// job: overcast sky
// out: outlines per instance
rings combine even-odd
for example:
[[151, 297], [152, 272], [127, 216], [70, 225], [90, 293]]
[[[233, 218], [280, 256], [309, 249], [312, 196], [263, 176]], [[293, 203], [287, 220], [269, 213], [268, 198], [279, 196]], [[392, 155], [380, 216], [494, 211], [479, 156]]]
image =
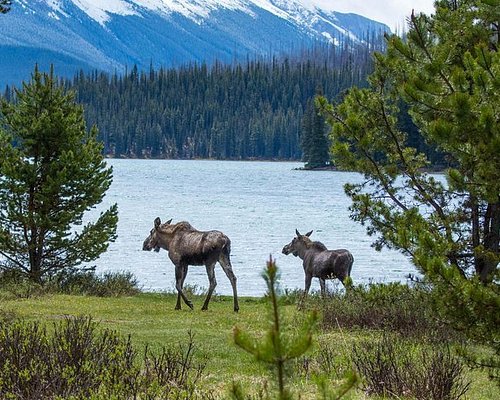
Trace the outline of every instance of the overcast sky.
[[413, 8], [417, 12], [423, 12], [427, 14], [433, 13], [434, 7], [433, 8], [434, 0], [309, 0], [316, 4], [321, 5], [327, 8], [342, 12], [351, 12], [362, 15], [380, 22], [387, 24], [392, 31], [403, 26], [405, 22], [405, 17], [410, 16]]

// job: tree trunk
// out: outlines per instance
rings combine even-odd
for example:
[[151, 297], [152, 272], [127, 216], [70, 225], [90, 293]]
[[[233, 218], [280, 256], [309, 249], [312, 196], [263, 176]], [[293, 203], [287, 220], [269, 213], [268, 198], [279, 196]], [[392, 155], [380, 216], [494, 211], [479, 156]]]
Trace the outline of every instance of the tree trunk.
[[484, 234], [483, 243], [484, 251], [476, 258], [476, 272], [480, 277], [481, 280], [484, 284], [492, 280], [492, 273], [497, 267], [498, 263], [500, 240], [500, 201], [499, 202], [488, 204], [484, 219]]

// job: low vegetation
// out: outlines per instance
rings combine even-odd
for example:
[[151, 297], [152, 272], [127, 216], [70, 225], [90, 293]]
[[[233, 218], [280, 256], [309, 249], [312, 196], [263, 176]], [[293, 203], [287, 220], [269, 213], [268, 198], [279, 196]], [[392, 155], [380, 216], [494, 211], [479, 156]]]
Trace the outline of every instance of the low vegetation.
[[97, 274], [93, 271], [62, 271], [46, 279], [40, 283], [35, 283], [30, 280], [23, 274], [13, 270], [0, 273], [0, 285], [5, 296], [15, 298], [25, 298], [36, 297], [51, 294], [60, 294], [87, 295], [101, 297], [109, 297], [132, 296], [140, 293], [139, 283], [133, 274], [129, 272], [106, 272], [102, 274]]
[[[421, 301], [426, 289], [396, 284], [356, 287], [344, 294], [332, 293], [325, 299], [313, 293], [299, 311], [297, 305], [298, 293], [292, 292], [273, 299], [273, 295], [242, 299], [240, 313], [233, 313], [231, 297], [216, 296], [209, 311], [200, 311], [205, 294], [193, 289], [194, 310], [174, 311], [176, 295], [172, 293], [141, 293], [133, 295], [101, 297], [50, 292], [43, 295], [18, 298], [0, 288], [0, 377], [2, 398], [55, 398], [132, 399], [138, 398], [219, 399], [233, 398], [250, 399], [282, 398], [321, 399], [340, 398], [346, 391], [348, 399], [377, 398], [458, 399], [462, 398], [487, 399], [499, 397], [500, 389], [481, 371], [471, 369], [458, 354], [462, 343], [460, 335], [430, 317], [430, 302]], [[288, 356], [281, 370], [285, 390], [280, 393], [275, 353], [277, 343]], [[234, 343], [233, 330], [236, 325], [240, 336], [237, 341], [249, 354]], [[277, 314], [280, 322], [277, 337], [274, 321]], [[311, 316], [315, 312], [319, 323], [311, 325]], [[266, 357], [271, 362], [255, 362]], [[269, 352], [265, 357], [259, 348]], [[32, 393], [44, 393], [37, 397]]]
[[205, 367], [204, 362], [194, 362], [194, 345], [191, 335], [185, 348], [165, 347], [159, 352], [154, 353], [146, 348], [141, 358], [131, 343], [130, 337], [126, 338], [109, 329], [97, 330], [97, 324], [89, 317], [65, 318], [61, 321], [54, 322], [51, 334], [48, 333], [47, 325], [42, 325], [38, 322], [20, 320], [1, 323], [0, 328], [0, 362], [3, 367], [0, 371], [0, 396], [4, 399], [24, 399], [28, 400], [60, 398], [83, 399], [125, 399], [148, 398], [160, 399], [175, 398], [196, 398], [201, 395], [195, 390]]
[[433, 310], [433, 294], [429, 287], [422, 284], [417, 284], [413, 286], [399, 283], [388, 283], [390, 284], [363, 285], [351, 287], [345, 294], [335, 293], [330, 294], [327, 301], [317, 304], [323, 311], [322, 325], [324, 330], [337, 329], [363, 329], [375, 331], [389, 331], [405, 337], [434, 341], [446, 342], [452, 339], [458, 339], [458, 333], [451, 328], [438, 318]]
[[[381, 339], [362, 340], [359, 344], [354, 345], [351, 357], [356, 368], [365, 379], [364, 388], [367, 393], [387, 397], [412, 397], [418, 399], [443, 399], [451, 400], [463, 398], [468, 391], [471, 382], [465, 377], [465, 366], [462, 360], [447, 346], [427, 346], [423, 343], [408, 342], [400, 338], [385, 334]], [[421, 345], [421, 348], [414, 348]]]

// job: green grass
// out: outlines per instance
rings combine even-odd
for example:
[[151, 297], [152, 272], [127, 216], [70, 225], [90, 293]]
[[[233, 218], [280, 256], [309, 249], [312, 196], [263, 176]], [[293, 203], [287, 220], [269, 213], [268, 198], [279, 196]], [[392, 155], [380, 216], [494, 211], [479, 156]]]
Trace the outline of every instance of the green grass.
[[[193, 311], [183, 305], [183, 309], [179, 311], [174, 310], [176, 296], [169, 294], [144, 293], [133, 297], [107, 298], [84, 296], [54, 295], [25, 299], [13, 299], [0, 294], [0, 313], [12, 312], [15, 316], [30, 320], [38, 320], [50, 324], [68, 315], [91, 315], [102, 327], [111, 328], [126, 336], [130, 334], [134, 345], [140, 349], [147, 345], [152, 349], [159, 349], [165, 346], [188, 343], [188, 331], [193, 333], [198, 357], [206, 357], [207, 365], [205, 383], [221, 396], [228, 397], [232, 380], [240, 381], [248, 388], [257, 387], [268, 375], [266, 369], [255, 361], [252, 357], [234, 345], [232, 337], [232, 330], [235, 325], [256, 336], [263, 334], [269, 324], [269, 317], [267, 305], [263, 299], [253, 298], [240, 298], [240, 313], [233, 313], [232, 298], [219, 296], [214, 298], [207, 311], [200, 311], [204, 297], [196, 296], [192, 298], [195, 307]], [[340, 359], [345, 358], [353, 342], [374, 333], [365, 331], [338, 331], [316, 332], [315, 343], [330, 343]], [[488, 381], [485, 373], [471, 372], [472, 386], [467, 398], [474, 399], [487, 399], [500, 398], [500, 392], [494, 384]], [[295, 373], [293, 386], [305, 399], [316, 387], [305, 373]], [[291, 330], [300, 325], [297, 321], [305, 316], [293, 305], [281, 306]], [[359, 390], [353, 397], [358, 399], [369, 398]], [[299, 366], [298, 371], [304, 370]]]
[[53, 295], [30, 299], [2, 300], [0, 304], [0, 311], [11, 312], [24, 319], [48, 322], [60, 320], [68, 315], [91, 315], [101, 326], [113, 329], [124, 335], [131, 335], [134, 345], [142, 349], [146, 344], [152, 349], [159, 349], [164, 346], [187, 343], [189, 330], [193, 333], [198, 356], [207, 358], [207, 370], [210, 382], [221, 390], [239, 374], [246, 376], [259, 376], [265, 374], [264, 370], [248, 355], [234, 345], [232, 341], [232, 327], [236, 325], [253, 332], [261, 332], [266, 325], [267, 313], [266, 308], [260, 299], [241, 299], [241, 313], [233, 313], [232, 298], [220, 298], [211, 302], [208, 311], [201, 311], [202, 298], [197, 295], [194, 299], [195, 311], [184, 305], [181, 311], [174, 310], [176, 297], [172, 295], [154, 294], [148, 293], [132, 297], [108, 298], [85, 296]]

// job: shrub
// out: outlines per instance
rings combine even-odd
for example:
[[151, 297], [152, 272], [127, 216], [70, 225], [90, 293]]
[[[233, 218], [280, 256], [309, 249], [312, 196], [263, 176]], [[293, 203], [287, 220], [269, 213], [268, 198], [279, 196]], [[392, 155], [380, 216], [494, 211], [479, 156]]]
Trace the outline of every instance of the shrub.
[[299, 304], [303, 297], [303, 290], [299, 289], [291, 289], [285, 288], [283, 292], [279, 298], [279, 304], [284, 306], [288, 305]]
[[0, 272], [0, 287], [7, 296], [15, 298], [27, 298], [36, 297], [44, 294], [45, 290], [42, 285], [38, 283], [30, 282], [23, 274], [16, 270], [6, 270]]
[[62, 273], [52, 278], [51, 282], [56, 292], [69, 294], [88, 295], [103, 297], [133, 296], [140, 293], [137, 280], [134, 275], [130, 272], [125, 271], [121, 272], [107, 272], [99, 276], [92, 271], [82, 272], [79, 271], [71, 273]]
[[347, 343], [323, 339], [317, 341], [315, 350], [313, 354], [307, 355], [297, 360], [295, 367], [296, 374], [302, 376], [307, 379], [314, 379], [324, 377], [338, 381], [341, 380], [352, 371], [352, 363], [349, 356], [351, 349]]
[[197, 390], [197, 384], [204, 370], [206, 364], [195, 362], [193, 357], [194, 349], [193, 335], [189, 336], [187, 351], [182, 348], [165, 348], [157, 355], [146, 349], [142, 364], [138, 360], [137, 354], [129, 337], [125, 339], [110, 330], [99, 330], [97, 325], [90, 317], [66, 318], [66, 319], [54, 325], [53, 333], [49, 335], [46, 327], [36, 322], [15, 321], [10, 323], [0, 321], [0, 398], [25, 400], [61, 398], [105, 400], [103, 399], [164, 399], [171, 398], [186, 399], [205, 398]]
[[89, 271], [83, 271], [79, 270], [73, 271], [64, 270], [50, 277], [48, 277], [41, 283], [35, 283], [29, 280], [23, 275], [15, 271], [5, 271], [0, 274], [0, 287], [7, 293], [16, 298], [28, 298], [53, 293], [60, 293], [76, 295], [89, 295], [103, 297], [133, 296], [141, 292], [140, 291], [136, 277], [130, 272], [107, 272], [101, 275], [97, 275], [93, 270]]
[[441, 341], [446, 341], [458, 334], [437, 319], [431, 305], [431, 297], [428, 289], [422, 286], [414, 287], [399, 283], [390, 283], [388, 284], [372, 284], [368, 286], [353, 286], [343, 294], [337, 292], [330, 294], [326, 300], [320, 302], [320, 306], [323, 310], [323, 318], [322, 325], [324, 329], [345, 328], [349, 329], [356, 328], [381, 330], [398, 332], [404, 336], [430, 338]]
[[419, 400], [452, 400], [459, 399], [465, 395], [468, 390], [470, 383], [465, 381], [464, 374], [464, 366], [459, 358], [453, 355], [448, 347], [437, 346], [416, 349], [409, 346], [402, 339], [386, 335], [380, 340], [366, 340], [353, 346], [352, 361], [358, 371], [365, 379], [365, 390], [370, 394], [393, 397], [413, 397]]
[[193, 334], [189, 331], [189, 342], [185, 348], [180, 347], [176, 348], [163, 348], [162, 352], [157, 356], [152, 352], [146, 348], [144, 360], [144, 366], [143, 375], [145, 387], [149, 388], [149, 396], [154, 396], [151, 398], [174, 398], [179, 395], [179, 389], [185, 398], [189, 399], [195, 397], [198, 382], [202, 376], [206, 365], [205, 362], [196, 362], [194, 358], [195, 347]]
[[[202, 286], [201, 286], [194, 284], [185, 284], [183, 287], [183, 292], [189, 297], [203, 297], [207, 295], [207, 289]], [[172, 291], [176, 296], [178, 294], [177, 290], [174, 284], [174, 287]], [[214, 291], [212, 295], [217, 298], [217, 293]]]

